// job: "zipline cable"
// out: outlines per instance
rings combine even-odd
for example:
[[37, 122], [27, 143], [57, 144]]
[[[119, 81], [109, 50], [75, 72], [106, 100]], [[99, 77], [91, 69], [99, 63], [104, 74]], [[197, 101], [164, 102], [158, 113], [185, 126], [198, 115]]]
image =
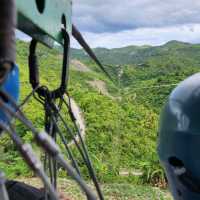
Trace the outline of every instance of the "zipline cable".
[[109, 79], [114, 83], [114, 81], [103, 65], [101, 63], [97, 57], [96, 56], [92, 49], [90, 47], [85, 40], [82, 35], [76, 27], [75, 25], [72, 25], [72, 34], [73, 36], [84, 49], [87, 53], [95, 62], [100, 68]]

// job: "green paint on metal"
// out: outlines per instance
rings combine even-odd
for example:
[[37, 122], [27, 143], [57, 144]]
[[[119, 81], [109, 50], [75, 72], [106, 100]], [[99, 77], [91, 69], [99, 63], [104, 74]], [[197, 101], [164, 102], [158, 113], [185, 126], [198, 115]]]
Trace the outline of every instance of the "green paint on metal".
[[66, 28], [69, 34], [71, 34], [72, 28], [72, 23], [71, 19], [72, 11], [72, 4], [71, 0], [34, 0], [16, 0], [17, 11], [18, 17], [18, 26], [17, 24], [18, 29], [24, 32], [32, 37], [49, 46], [53, 46], [54, 42], [55, 41], [62, 45], [63, 42], [61, 32], [62, 22], [66, 22]]

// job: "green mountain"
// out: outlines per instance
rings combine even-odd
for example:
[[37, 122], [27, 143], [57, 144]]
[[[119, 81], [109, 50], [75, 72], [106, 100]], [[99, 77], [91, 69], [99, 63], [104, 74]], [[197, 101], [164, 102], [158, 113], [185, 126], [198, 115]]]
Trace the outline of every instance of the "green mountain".
[[[200, 52], [200, 45], [196, 44], [182, 43], [184, 42], [175, 41], [171, 41], [161, 46], [130, 46], [121, 48], [111, 49], [99, 48], [95, 48], [94, 51], [101, 61], [107, 64], [123, 65], [124, 64], [137, 64], [141, 65], [145, 63], [148, 59], [152, 58], [159, 59], [160, 56], [173, 56], [173, 55], [177, 57], [177, 59], [181, 59], [186, 56], [190, 57], [189, 58], [197, 61], [200, 62], [200, 58], [197, 56]], [[75, 59], [87, 60], [89, 59], [87, 55], [85, 54], [83, 50], [77, 49], [72, 49], [72, 57]]]

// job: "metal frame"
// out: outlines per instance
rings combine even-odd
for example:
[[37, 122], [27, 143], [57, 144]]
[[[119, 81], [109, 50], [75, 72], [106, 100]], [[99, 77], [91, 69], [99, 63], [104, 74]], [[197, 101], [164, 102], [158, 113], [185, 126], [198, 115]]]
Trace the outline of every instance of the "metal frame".
[[62, 35], [61, 28], [65, 27], [68, 33], [71, 34], [72, 28], [72, 22], [71, 18], [72, 12], [72, 4], [71, 0], [16, 0], [17, 14], [17, 28], [37, 40], [48, 46], [52, 47], [55, 41], [59, 43], [59, 44], [63, 44], [63, 39]]

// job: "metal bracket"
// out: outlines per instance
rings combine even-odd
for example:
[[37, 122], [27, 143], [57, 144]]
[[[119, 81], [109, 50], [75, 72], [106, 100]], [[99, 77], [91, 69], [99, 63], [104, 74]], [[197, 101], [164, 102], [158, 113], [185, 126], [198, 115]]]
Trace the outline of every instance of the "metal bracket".
[[62, 45], [63, 45], [63, 38], [61, 28], [65, 27], [68, 33], [71, 34], [72, 28], [72, 22], [71, 18], [72, 10], [72, 0], [16, 0], [17, 13], [18, 17], [17, 24], [17, 28], [30, 36], [35, 39], [50, 47], [53, 47], [55, 41]]

